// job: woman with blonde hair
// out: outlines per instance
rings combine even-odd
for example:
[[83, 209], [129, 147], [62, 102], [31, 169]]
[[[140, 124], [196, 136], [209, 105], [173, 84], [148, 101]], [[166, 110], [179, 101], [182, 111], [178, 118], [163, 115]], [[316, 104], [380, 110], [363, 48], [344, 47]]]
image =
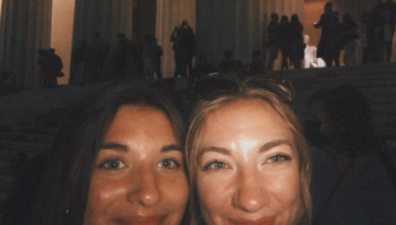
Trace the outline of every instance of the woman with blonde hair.
[[197, 105], [191, 118], [189, 130], [186, 141], [186, 155], [190, 178], [190, 194], [195, 224], [223, 225], [260, 224], [309, 224], [311, 217], [311, 199], [309, 189], [311, 170], [310, 154], [296, 117], [290, 108], [288, 102], [293, 96], [288, 95], [290, 90], [282, 83], [274, 84], [274, 80], [255, 79], [251, 84], [255, 86], [235, 84], [239, 86], [236, 91], [220, 91], [203, 96], [203, 100]]

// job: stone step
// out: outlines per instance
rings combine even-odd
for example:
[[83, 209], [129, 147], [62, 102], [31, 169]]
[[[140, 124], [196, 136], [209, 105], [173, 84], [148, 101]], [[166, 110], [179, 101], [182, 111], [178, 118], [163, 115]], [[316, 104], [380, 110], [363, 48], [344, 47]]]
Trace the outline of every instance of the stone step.
[[[2, 159], [0, 159], [0, 175], [8, 175], [11, 173], [9, 172], [13, 173], [11, 172], [13, 171], [10, 171], [12, 164], [11, 162], [6, 161], [2, 161]], [[1, 181], [0, 183], [0, 190], [1, 188]]]
[[5, 150], [18, 152], [35, 153], [41, 153], [46, 151], [50, 149], [51, 145], [45, 144], [32, 143], [28, 143], [9, 141], [4, 141], [0, 140], [0, 150]]
[[3, 132], [14, 133], [33, 134], [52, 135], [57, 135], [59, 129], [56, 127], [49, 127], [31, 126], [12, 126], [10, 127], [4, 127], [0, 128], [0, 131]]
[[50, 145], [54, 142], [55, 136], [56, 135], [50, 134], [38, 134], [30, 133], [32, 134], [22, 133], [9, 133], [1, 132], [0, 135], [0, 140], [11, 141], [21, 142], [30, 143], [35, 143], [46, 144]]
[[3, 175], [0, 175], [0, 192], [9, 192], [11, 187], [13, 184], [14, 178]]

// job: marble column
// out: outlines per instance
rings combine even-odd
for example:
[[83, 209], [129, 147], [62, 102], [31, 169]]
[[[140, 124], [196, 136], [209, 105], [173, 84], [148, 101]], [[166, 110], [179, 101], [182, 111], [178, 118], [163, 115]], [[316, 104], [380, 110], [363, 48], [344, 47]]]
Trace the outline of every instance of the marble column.
[[81, 40], [85, 40], [89, 42], [92, 34], [98, 32], [102, 38], [110, 48], [114, 46], [117, 40], [117, 34], [124, 33], [129, 40], [131, 40], [132, 36], [133, 0], [76, 0], [75, 5], [73, 40], [73, 49], [78, 45]]
[[266, 28], [270, 20], [270, 16], [272, 12], [277, 12], [280, 16], [285, 15], [290, 16], [295, 13], [299, 15], [301, 21], [303, 21], [304, 7], [304, 0], [215, 0], [197, 0], [197, 38], [198, 50], [197, 54], [205, 54], [213, 66], [217, 66], [223, 58], [223, 52], [226, 50], [232, 50], [235, 57], [245, 63], [251, 60], [251, 54], [255, 49], [266, 53]]
[[0, 70], [9, 72], [16, 77], [19, 86], [24, 87], [38, 86], [38, 79], [37, 75], [39, 68], [37, 63], [38, 57], [38, 50], [42, 48], [46, 49], [50, 47], [51, 20], [52, 0], [21, 0], [17, 1], [11, 0], [3, 0], [2, 5], [0, 32], [2, 34], [0, 37]]
[[266, 0], [251, 0], [247, 1], [241, 0], [219, 0], [215, 1], [207, 0], [197, 0], [197, 47], [198, 45], [197, 55], [201, 54], [205, 54], [212, 65], [216, 67], [223, 58], [223, 52], [226, 50], [232, 50], [236, 59], [241, 59], [244, 63], [248, 61], [253, 50], [261, 50], [263, 45], [263, 39], [265, 34], [266, 14], [265, 16]]
[[164, 54], [162, 58], [162, 70], [165, 77], [172, 77], [175, 69], [175, 65], [172, 47], [174, 43], [170, 41], [170, 38], [175, 26], [180, 26], [183, 20], [188, 20], [189, 24], [197, 35], [196, 26], [196, 0], [157, 0], [157, 7], [156, 30], [156, 36], [158, 39], [158, 44], [163, 48]]

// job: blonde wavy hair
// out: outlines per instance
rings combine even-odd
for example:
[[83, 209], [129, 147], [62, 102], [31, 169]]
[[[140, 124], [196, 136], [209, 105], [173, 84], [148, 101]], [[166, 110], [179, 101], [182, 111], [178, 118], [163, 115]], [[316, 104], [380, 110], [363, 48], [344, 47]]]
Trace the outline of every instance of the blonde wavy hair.
[[309, 149], [296, 116], [291, 109], [288, 104], [285, 103], [275, 94], [266, 90], [257, 88], [245, 88], [233, 93], [229, 93], [211, 100], [204, 100], [198, 103], [191, 115], [189, 129], [186, 139], [185, 151], [186, 161], [189, 171], [190, 195], [190, 200], [193, 219], [201, 216], [196, 188], [197, 162], [197, 156], [201, 147], [204, 127], [206, 126], [206, 117], [216, 110], [239, 100], [248, 99], [258, 99], [270, 104], [281, 117], [292, 131], [299, 158], [300, 188], [303, 207], [303, 214], [299, 224], [309, 224], [312, 216], [312, 206], [309, 188], [311, 177], [311, 159]]

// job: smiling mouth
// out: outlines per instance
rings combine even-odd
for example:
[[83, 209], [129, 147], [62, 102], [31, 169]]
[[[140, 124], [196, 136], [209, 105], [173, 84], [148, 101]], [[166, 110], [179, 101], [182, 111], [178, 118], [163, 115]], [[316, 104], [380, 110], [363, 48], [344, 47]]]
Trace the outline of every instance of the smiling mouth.
[[248, 220], [236, 220], [232, 221], [232, 225], [274, 225], [275, 223], [275, 217], [270, 217], [272, 218], [265, 218], [258, 220], [254, 221]]
[[163, 217], [164, 216], [144, 216], [146, 217], [138, 216], [132, 216], [134, 217], [122, 218], [116, 219], [117, 224], [122, 225], [159, 225], [162, 223]]

